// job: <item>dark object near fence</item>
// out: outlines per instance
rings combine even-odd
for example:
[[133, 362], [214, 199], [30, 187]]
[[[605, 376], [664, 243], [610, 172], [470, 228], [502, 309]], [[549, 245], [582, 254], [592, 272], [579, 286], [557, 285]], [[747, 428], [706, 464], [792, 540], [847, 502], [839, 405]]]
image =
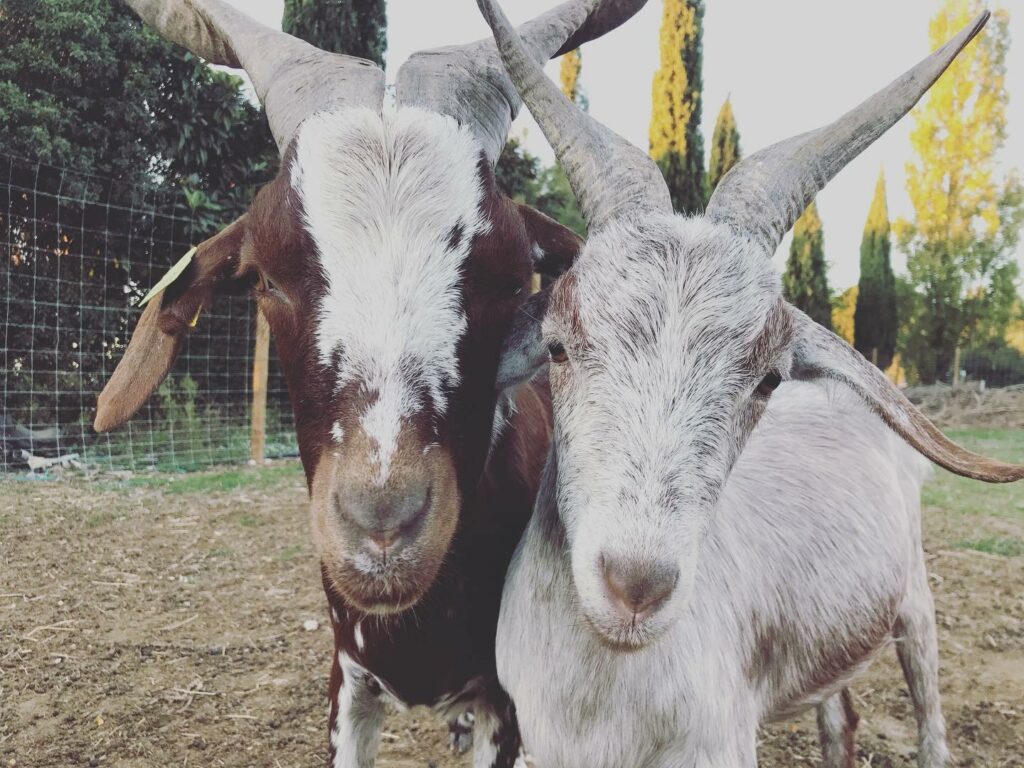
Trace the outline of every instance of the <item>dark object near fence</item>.
[[1016, 348], [1004, 342], [965, 350], [961, 358], [960, 365], [967, 379], [974, 381], [982, 381], [989, 387], [1024, 385], [1024, 354]]
[[60, 447], [62, 436], [58, 427], [53, 427], [38, 429], [29, 429], [20, 424], [7, 414], [1, 414], [0, 419], [0, 453], [3, 457], [3, 462], [16, 465], [20, 463], [24, 463], [22, 451], [26, 451], [34, 455], [49, 457], [56, 457], [60, 452]]

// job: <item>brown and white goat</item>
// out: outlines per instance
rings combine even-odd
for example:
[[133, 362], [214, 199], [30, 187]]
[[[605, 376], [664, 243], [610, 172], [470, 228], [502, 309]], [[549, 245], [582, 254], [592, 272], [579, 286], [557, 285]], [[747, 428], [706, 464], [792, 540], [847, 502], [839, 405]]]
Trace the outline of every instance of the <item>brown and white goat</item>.
[[[245, 68], [255, 85], [282, 156], [280, 174], [258, 194], [247, 214], [199, 248], [191, 265], [143, 313], [123, 359], [100, 397], [95, 428], [107, 431], [130, 418], [166, 376], [196, 315], [227, 292], [252, 291], [269, 322], [287, 380], [311, 499], [313, 533], [333, 622], [335, 649], [330, 688], [330, 760], [334, 766], [366, 766], [375, 761], [384, 703], [434, 706], [453, 718], [469, 707], [475, 709], [476, 766], [510, 766], [519, 749], [512, 707], [496, 682], [493, 647], [500, 595], [507, 563], [529, 516], [551, 428], [545, 384], [524, 385], [499, 403], [495, 382], [502, 341], [527, 295], [533, 270], [558, 274], [575, 257], [580, 240], [557, 223], [505, 197], [495, 186], [493, 167], [520, 104], [491, 40], [415, 54], [398, 72], [396, 108], [383, 108], [384, 74], [369, 62], [324, 52], [285, 34], [261, 26], [220, 0], [127, 0], [143, 19], [169, 39], [214, 63]], [[636, 13], [645, 0], [609, 0], [590, 13], [580, 0], [571, 0], [521, 27], [531, 53], [542, 60], [600, 35]]]
[[663, 178], [649, 158], [569, 103], [526, 51], [493, 0], [478, 0], [521, 94], [555, 150], [591, 227], [588, 242], [573, 266], [519, 319], [498, 378], [511, 385], [548, 363], [555, 424], [551, 453], [531, 523], [508, 571], [496, 646], [500, 680], [514, 699], [525, 746], [543, 768], [755, 768], [759, 724], [817, 705], [826, 768], [853, 768], [855, 717], [846, 688], [880, 650], [896, 642], [918, 721], [920, 767], [942, 768], [948, 757], [940, 705], [934, 615], [920, 539], [920, 489], [928, 466], [913, 449], [957, 474], [996, 483], [1024, 479], [1024, 468], [974, 455], [946, 439], [863, 355], [783, 301], [770, 257], [801, 211], [834, 175], [909, 110], [985, 23], [985, 14], [925, 61], [834, 123], [749, 156], [723, 178], [702, 217], [674, 215]]

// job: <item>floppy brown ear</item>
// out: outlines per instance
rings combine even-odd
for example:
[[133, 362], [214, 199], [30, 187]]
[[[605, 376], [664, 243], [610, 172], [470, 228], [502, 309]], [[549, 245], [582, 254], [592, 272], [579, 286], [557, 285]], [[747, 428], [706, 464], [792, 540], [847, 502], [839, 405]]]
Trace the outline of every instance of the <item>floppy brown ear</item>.
[[534, 271], [549, 277], [558, 277], [571, 266], [582, 249], [584, 241], [577, 233], [537, 210], [521, 202], [518, 207], [532, 244], [532, 256], [534, 264]]
[[212, 238], [199, 245], [191, 263], [173, 283], [151, 300], [139, 319], [125, 353], [99, 397], [94, 427], [97, 432], [106, 432], [126, 422], [141, 408], [171, 370], [186, 336], [200, 312], [210, 305], [215, 293], [222, 291], [235, 279], [239, 264], [241, 247], [245, 231], [245, 215]]
[[992, 483], [1013, 482], [1024, 478], [1024, 465], [1005, 463], [972, 453], [950, 440], [916, 408], [882, 372], [842, 339], [813, 321], [803, 312], [790, 307], [794, 319], [795, 333], [791, 378], [806, 380], [830, 379], [841, 382], [855, 391], [885, 423], [921, 454], [955, 474]]

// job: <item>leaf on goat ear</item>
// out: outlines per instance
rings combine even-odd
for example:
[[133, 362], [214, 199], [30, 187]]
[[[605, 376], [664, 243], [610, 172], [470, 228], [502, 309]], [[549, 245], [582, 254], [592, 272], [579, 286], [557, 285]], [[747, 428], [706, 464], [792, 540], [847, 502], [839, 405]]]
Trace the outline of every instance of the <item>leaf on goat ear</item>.
[[139, 319], [124, 355], [99, 397], [94, 427], [97, 432], [105, 432], [123, 424], [141, 408], [171, 370], [188, 333], [196, 324], [202, 311], [218, 293], [230, 292], [239, 279], [236, 273], [246, 226], [244, 216], [189, 252], [160, 280], [144, 301], [146, 307]]
[[171, 268], [146, 295], [136, 306], [143, 307], [159, 294], [165, 290], [178, 279], [190, 264], [198, 248], [194, 246], [176, 263]]

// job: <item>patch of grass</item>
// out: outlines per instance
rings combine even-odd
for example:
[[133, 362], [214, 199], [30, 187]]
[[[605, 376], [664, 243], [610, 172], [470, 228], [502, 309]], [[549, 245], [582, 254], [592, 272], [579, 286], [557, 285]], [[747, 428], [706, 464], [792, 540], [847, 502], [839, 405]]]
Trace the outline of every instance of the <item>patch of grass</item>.
[[[1024, 517], [1024, 483], [993, 485], [957, 476], [938, 468], [934, 475], [925, 485], [922, 495], [922, 505], [936, 507], [967, 516], [996, 516], [1020, 518]], [[1024, 430], [970, 429], [947, 430], [949, 437], [972, 451], [1006, 461], [1024, 462]]]
[[304, 548], [301, 544], [292, 544], [280, 550], [277, 555], [277, 559], [282, 562], [287, 562], [291, 560], [296, 556], [302, 553]]
[[141, 475], [116, 483], [106, 483], [106, 489], [124, 489], [143, 488], [160, 490], [168, 494], [200, 494], [240, 490], [261, 490], [284, 484], [290, 484], [302, 478], [302, 465], [297, 461], [282, 461], [267, 466], [223, 469], [182, 474], [165, 474]]
[[235, 551], [228, 547], [218, 547], [209, 551], [209, 556], [215, 558], [230, 558], [235, 555]]
[[101, 526], [114, 520], [116, 516], [114, 512], [108, 510], [95, 513], [86, 518], [85, 523], [87, 527], [93, 528]]
[[264, 521], [254, 516], [243, 513], [237, 517], [237, 521], [240, 526], [244, 528], [253, 528], [263, 524]]
[[954, 544], [954, 548], [973, 550], [1001, 556], [1012, 557], [1024, 555], [1024, 542], [1015, 538], [988, 537], [979, 539], [958, 541]]

